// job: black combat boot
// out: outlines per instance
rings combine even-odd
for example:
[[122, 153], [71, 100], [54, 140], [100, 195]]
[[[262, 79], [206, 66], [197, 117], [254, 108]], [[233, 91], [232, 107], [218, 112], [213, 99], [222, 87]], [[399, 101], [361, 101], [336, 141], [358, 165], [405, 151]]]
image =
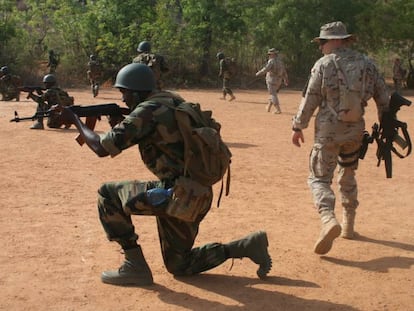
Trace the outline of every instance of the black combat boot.
[[118, 285], [128, 285], [145, 286], [153, 284], [153, 278], [152, 273], [145, 259], [140, 246], [136, 248], [125, 250], [125, 260], [123, 264], [118, 270], [110, 271], [106, 271], [102, 273], [101, 278], [102, 282], [109, 284]]
[[271, 269], [272, 265], [272, 261], [267, 249], [268, 245], [268, 241], [266, 233], [262, 231], [258, 231], [249, 235], [244, 238], [239, 240], [233, 241], [224, 245], [228, 251], [229, 258], [241, 258], [246, 257], [250, 258], [253, 262], [259, 265], [259, 269], [257, 270], [257, 274], [259, 278], [265, 278]]

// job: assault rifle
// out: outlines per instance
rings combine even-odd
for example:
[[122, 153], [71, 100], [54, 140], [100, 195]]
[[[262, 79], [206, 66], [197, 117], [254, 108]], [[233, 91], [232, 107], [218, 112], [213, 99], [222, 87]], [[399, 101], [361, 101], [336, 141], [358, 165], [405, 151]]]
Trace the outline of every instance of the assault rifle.
[[[105, 104], [102, 104], [86, 106], [75, 105], [66, 107], [79, 117], [86, 117], [85, 125], [89, 127], [92, 131], [95, 127], [97, 120], [101, 120], [101, 116], [108, 116], [109, 122], [112, 128], [114, 126], [122, 120], [124, 116], [129, 114], [130, 112], [129, 108], [120, 107], [120, 106], [114, 103], [109, 103]], [[39, 118], [48, 117], [52, 115], [59, 115], [58, 109], [52, 108], [50, 110], [37, 112], [33, 116], [27, 117], [19, 117], [17, 111], [14, 112], [15, 118], [11, 119], [10, 122], [17, 122], [29, 120], [33, 121]], [[83, 146], [84, 142], [80, 135], [76, 139], [79, 144]]]
[[[360, 153], [360, 158], [363, 159], [367, 150], [368, 144], [372, 143], [376, 140], [377, 146], [376, 154], [378, 161], [376, 166], [380, 166], [381, 161], [384, 160], [386, 173], [386, 178], [392, 178], [392, 153], [396, 154], [399, 158], [404, 158], [411, 154], [412, 147], [411, 140], [407, 128], [407, 124], [397, 119], [396, 115], [402, 106], [410, 106], [411, 102], [397, 93], [395, 91], [391, 96], [390, 100], [389, 111], [383, 113], [380, 124], [374, 123], [371, 134], [365, 131], [364, 134], [363, 144]], [[403, 137], [399, 135], [399, 129], [401, 129]], [[394, 142], [399, 146], [399, 150], [394, 146]], [[405, 154], [399, 151], [407, 149]]]
[[29, 93], [27, 97], [29, 97], [29, 94], [35, 91], [40, 95], [46, 90], [46, 88], [41, 86], [21, 86], [17, 88], [17, 89], [22, 92], [27, 92]]

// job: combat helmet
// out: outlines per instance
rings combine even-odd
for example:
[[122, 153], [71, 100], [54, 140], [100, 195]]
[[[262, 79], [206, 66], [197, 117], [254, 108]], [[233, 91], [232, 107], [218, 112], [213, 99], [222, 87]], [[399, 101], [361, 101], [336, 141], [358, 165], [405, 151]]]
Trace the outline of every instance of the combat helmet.
[[8, 66], [4, 66], [2, 67], [1, 67], [0, 71], [5, 75], [9, 73], [9, 71]]
[[150, 42], [146, 41], [141, 41], [143, 42], [140, 42], [137, 48], [137, 51], [140, 53], [144, 53], [142, 52], [149, 53], [151, 50], [151, 46]]
[[55, 76], [56, 75], [50, 74], [46, 74], [48, 75], [45, 75], [43, 79], [43, 83], [47, 83], [54, 84], [58, 81], [57, 80]]
[[151, 68], [144, 64], [138, 63], [131, 63], [121, 68], [116, 77], [114, 87], [126, 89], [136, 91], [153, 91], [156, 87], [155, 77]]
[[218, 52], [216, 56], [216, 58], [220, 60], [225, 58], [225, 56], [223, 52]]

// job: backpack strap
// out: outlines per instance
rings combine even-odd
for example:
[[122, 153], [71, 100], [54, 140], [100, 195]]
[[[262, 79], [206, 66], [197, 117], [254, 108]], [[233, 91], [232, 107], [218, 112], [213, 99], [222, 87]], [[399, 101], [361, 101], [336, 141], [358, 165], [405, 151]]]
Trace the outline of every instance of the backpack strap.
[[[225, 196], [227, 196], [229, 195], [230, 187], [231, 174], [230, 169], [230, 162], [227, 170], [226, 183], [226, 188]], [[223, 193], [224, 185], [224, 179], [223, 177], [221, 184], [220, 190], [217, 202], [217, 207], [218, 209], [221, 201], [221, 198]], [[231, 160], [230, 161], [231, 163]]]
[[[182, 105], [178, 108], [177, 102], [181, 103], [185, 101], [182, 97], [175, 93], [165, 91], [154, 94], [146, 99], [148, 100], [152, 100], [168, 107], [174, 109], [177, 120], [182, 120], [178, 122], [188, 123], [189, 122], [188, 114], [189, 115], [200, 124], [204, 124], [208, 126], [206, 120], [210, 119], [212, 115], [212, 111], [203, 111], [202, 117], [194, 112], [193, 108], [189, 105]], [[231, 176], [230, 171], [230, 166], [229, 164], [226, 174], [226, 183], [224, 189], [224, 176], [222, 179], [221, 186], [217, 203], [217, 208], [219, 207], [221, 199], [225, 188], [225, 195], [229, 196]], [[155, 144], [155, 146], [176, 161], [183, 164], [184, 168], [184, 175], [187, 170], [188, 166], [187, 161], [180, 159], [175, 156], [160, 144]], [[197, 108], [200, 109], [199, 104], [197, 104]], [[186, 125], [190, 127], [190, 124]]]
[[[367, 58], [364, 54], [363, 56], [363, 60], [364, 64], [363, 66], [362, 81], [362, 86], [360, 91], [361, 97], [362, 98], [364, 94], [366, 85], [366, 76]], [[349, 87], [349, 83], [347, 75], [344, 72], [338, 63], [336, 59], [335, 55], [333, 55], [332, 59], [337, 70], [341, 75], [347, 86], [348, 87]]]

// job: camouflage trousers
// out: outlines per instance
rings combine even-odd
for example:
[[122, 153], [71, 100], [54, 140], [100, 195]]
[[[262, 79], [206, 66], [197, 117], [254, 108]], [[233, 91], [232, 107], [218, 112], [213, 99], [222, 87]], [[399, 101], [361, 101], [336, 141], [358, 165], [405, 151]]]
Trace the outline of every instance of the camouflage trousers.
[[119, 182], [109, 182], [102, 185], [98, 191], [98, 208], [100, 220], [106, 233], [107, 237], [110, 241], [116, 241], [121, 244], [122, 241], [134, 240], [138, 240], [138, 236], [135, 232], [135, 228], [132, 222], [131, 215], [152, 216], [156, 217], [158, 231], [164, 264], [169, 272], [175, 275], [180, 276], [197, 274], [215, 267], [223, 263], [226, 259], [223, 245], [219, 243], [210, 243], [200, 247], [193, 248], [194, 242], [199, 230], [200, 223], [208, 211], [198, 217], [196, 222], [186, 222], [173, 217], [168, 216], [165, 212], [165, 206], [154, 207], [143, 203], [144, 195], [145, 191], [155, 187], [164, 187], [163, 183], [159, 181], [150, 181], [146, 182], [136, 181], [123, 181]]
[[267, 87], [269, 95], [270, 95], [269, 99], [274, 105], [278, 106], [279, 104], [279, 100], [277, 94], [281, 84], [279, 83], [274, 83], [266, 82]]
[[223, 85], [222, 90], [223, 92], [223, 96], [226, 96], [227, 94], [231, 96], [233, 95], [233, 93], [230, 87], [230, 79], [228, 78], [223, 78]]
[[336, 143], [332, 142], [326, 143], [315, 143], [310, 156], [310, 174], [308, 180], [308, 184], [312, 193], [315, 206], [320, 214], [323, 211], [329, 210], [333, 211], [335, 207], [335, 194], [331, 187], [332, 182], [335, 170], [338, 166], [338, 177], [337, 175], [338, 188], [341, 198], [341, 203], [344, 209], [356, 209], [359, 203], [357, 197], [358, 193], [355, 172], [358, 166], [359, 150], [362, 144], [357, 140], [344, 143]]

